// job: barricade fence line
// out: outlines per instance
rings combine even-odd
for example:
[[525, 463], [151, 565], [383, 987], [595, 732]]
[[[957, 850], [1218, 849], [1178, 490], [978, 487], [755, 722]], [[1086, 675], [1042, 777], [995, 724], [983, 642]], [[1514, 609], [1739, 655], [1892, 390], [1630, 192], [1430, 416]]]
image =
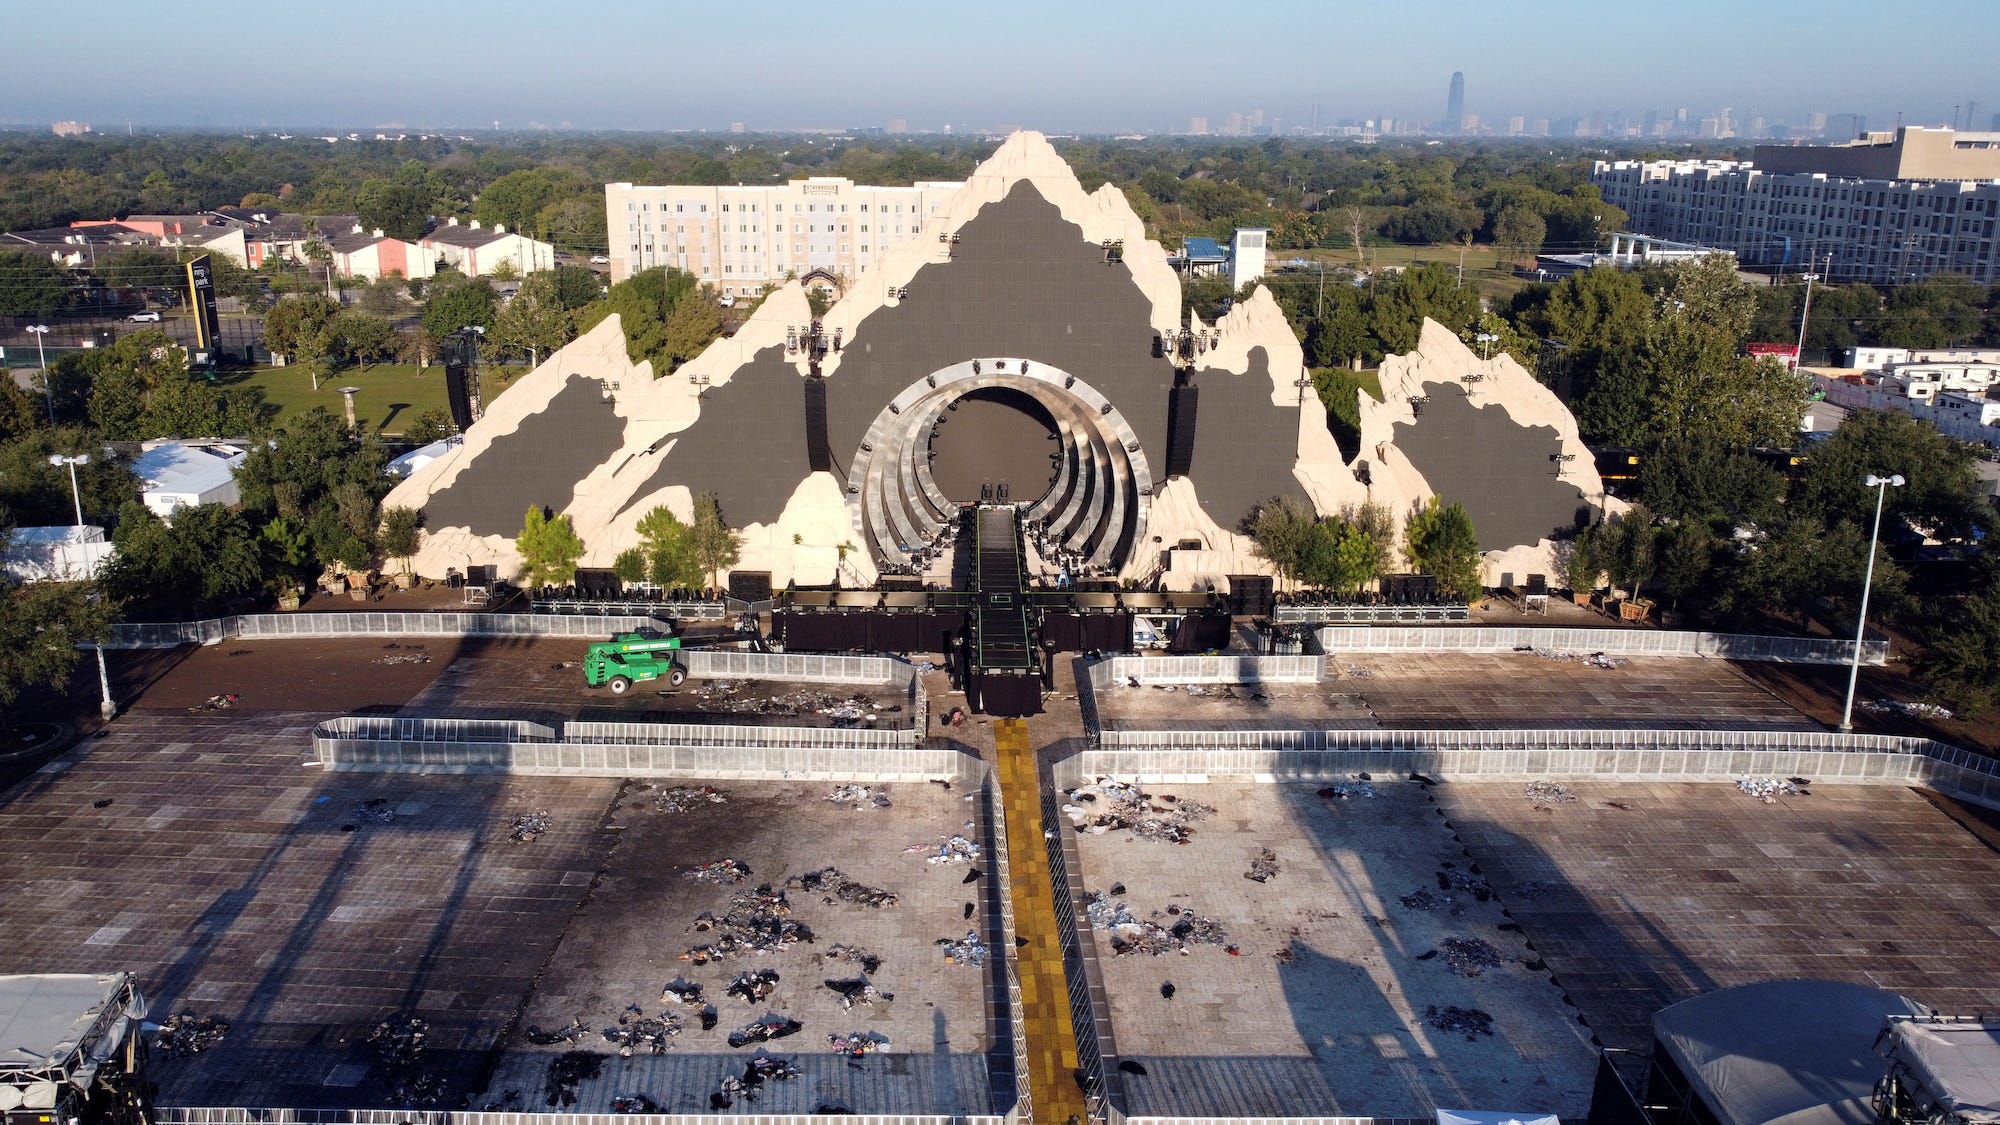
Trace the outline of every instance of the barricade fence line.
[[1274, 608], [1272, 620], [1280, 624], [1317, 623], [1338, 625], [1399, 624], [1419, 624], [1457, 622], [1470, 620], [1470, 608], [1463, 604], [1403, 605], [1316, 605], [1282, 604]]
[[[1852, 660], [1854, 645], [1851, 640], [1635, 629], [1551, 628], [1489, 626], [1448, 628], [1328, 625], [1316, 630], [1329, 657], [1350, 653], [1451, 652], [1485, 653], [1537, 649], [1606, 654], [1617, 656], [1711, 657], [1734, 660], [1842, 664]], [[1876, 639], [1863, 642], [1862, 662], [1873, 665], [1885, 664], [1888, 656], [1888, 641]]]
[[1141, 684], [1162, 683], [1318, 683], [1325, 669], [1325, 657], [1313, 655], [1278, 655], [1224, 654], [1197, 656], [1116, 656], [1096, 661], [1089, 666], [1089, 681], [1095, 690], [1137, 679]]
[[[555, 742], [414, 741], [315, 737], [315, 761], [328, 771], [696, 778], [714, 780], [822, 780], [868, 782], [948, 780], [958, 782], [976, 777], [979, 760], [949, 747], [838, 745], [790, 740], [781, 736], [754, 743], [658, 744]], [[805, 728], [782, 728], [785, 734], [805, 735]]]
[[148, 1116], [155, 1125], [837, 1125], [1003, 1125], [1005, 1118], [999, 1115], [889, 1114], [850, 1115], [776, 1114], [638, 1114], [355, 1109], [318, 1109], [154, 1106]]
[[666, 622], [650, 617], [572, 617], [523, 614], [399, 611], [370, 611], [332, 614], [256, 614], [178, 623], [114, 623], [104, 647], [115, 649], [174, 647], [184, 644], [213, 644], [229, 638], [268, 639], [380, 636], [458, 637], [462, 636], [585, 637], [601, 639], [615, 633], [665, 627]]

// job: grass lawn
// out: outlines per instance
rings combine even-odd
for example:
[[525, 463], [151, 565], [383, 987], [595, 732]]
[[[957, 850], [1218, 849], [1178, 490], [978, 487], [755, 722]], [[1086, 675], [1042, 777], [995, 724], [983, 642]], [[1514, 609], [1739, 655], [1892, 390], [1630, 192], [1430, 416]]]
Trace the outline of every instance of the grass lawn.
[[[322, 382], [319, 391], [314, 391], [310, 377], [302, 367], [260, 368], [225, 372], [218, 381], [225, 386], [259, 387], [272, 418], [281, 420], [290, 413], [323, 407], [336, 416], [344, 416], [345, 404], [338, 388], [349, 386], [360, 388], [355, 397], [356, 424], [364, 432], [398, 436], [427, 410], [447, 408], [443, 366], [420, 368], [414, 365], [379, 364], [341, 369]], [[489, 401], [524, 370], [519, 368], [481, 368], [482, 390]]]
[[[1475, 245], [1464, 252], [1465, 277], [1490, 302], [1502, 302], [1527, 285], [1528, 280], [1514, 276], [1511, 263], [1501, 264], [1499, 252], [1490, 245]], [[1417, 246], [1386, 243], [1364, 245], [1371, 268], [1404, 267], [1440, 261], [1455, 270], [1460, 264], [1460, 249], [1457, 245]], [[1274, 268], [1292, 258], [1333, 266], [1356, 267], [1356, 255], [1351, 247], [1270, 251], [1270, 265]]]

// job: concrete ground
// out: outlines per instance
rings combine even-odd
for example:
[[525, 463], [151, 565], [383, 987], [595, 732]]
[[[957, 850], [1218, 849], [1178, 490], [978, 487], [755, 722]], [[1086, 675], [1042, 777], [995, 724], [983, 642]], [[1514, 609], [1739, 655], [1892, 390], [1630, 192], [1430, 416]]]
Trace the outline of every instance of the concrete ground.
[[1650, 1040], [1650, 1016], [1660, 1007], [1712, 989], [1763, 980], [1802, 977], [1837, 979], [1895, 990], [1949, 1014], [1991, 1013], [2000, 1002], [2000, 855], [1914, 790], [1890, 786], [1809, 786], [1810, 796], [1783, 796], [1770, 806], [1726, 783], [1591, 783], [1573, 785], [1574, 802], [1529, 801], [1518, 784], [1444, 784], [1432, 791], [1439, 806], [1596, 1034], [1611, 1047], [1644, 1048]]
[[1530, 654], [1413, 653], [1332, 655], [1322, 683], [1222, 687], [1204, 684], [1196, 693], [1185, 689], [1115, 687], [1098, 693], [1097, 703], [1107, 729], [1152, 729], [1167, 726], [1217, 729], [1546, 728], [1586, 724], [1597, 728], [1822, 729], [1727, 661], [1692, 658], [1631, 658], [1611, 669]]
[[[605, 823], [619, 841], [526, 1005], [523, 1023], [553, 1030], [580, 1018], [592, 1032], [580, 1047], [609, 1054], [598, 1078], [579, 1085], [578, 1110], [601, 1113], [616, 1096], [643, 1094], [670, 1113], [707, 1113], [710, 1096], [726, 1073], [738, 1075], [758, 1047], [729, 1048], [727, 1034], [769, 1013], [799, 1019], [805, 1030], [764, 1049], [802, 1067], [800, 1079], [770, 1083], [751, 1109], [760, 1113], [807, 1113], [826, 1103], [866, 1113], [989, 1113], [985, 998], [987, 970], [947, 962], [937, 943], [977, 930], [987, 942], [984, 882], [964, 885], [965, 864], [933, 864], [903, 850], [961, 833], [980, 840], [983, 816], [972, 791], [929, 784], [880, 787], [894, 807], [858, 809], [826, 801], [826, 783], [729, 783], [719, 786], [729, 801], [682, 812], [660, 812], [655, 800], [674, 783], [633, 782], [621, 792]], [[680, 956], [715, 936], [692, 928], [697, 914], [727, 914], [732, 895], [830, 865], [857, 882], [895, 892], [897, 905], [881, 908], [844, 903], [804, 890], [789, 891], [790, 918], [811, 927], [815, 941], [699, 965]], [[513, 1039], [479, 1104], [506, 1102], [507, 1091], [518, 1091], [526, 1108], [544, 1109], [544, 1076], [569, 1045], [534, 1046]], [[672, 1010], [685, 1025], [666, 1053], [620, 1059], [600, 1036], [632, 1004], [652, 1018]], [[846, 1010], [824, 981], [864, 976], [863, 968], [828, 954], [836, 944], [867, 949], [883, 959], [869, 979], [895, 1000]], [[703, 1032], [694, 1008], [662, 1003], [663, 985], [677, 979], [700, 984], [717, 1011], [717, 1025]], [[829, 1051], [828, 1036], [853, 1032], [885, 1036], [891, 1047], [854, 1063]], [[724, 859], [742, 860], [753, 873], [743, 884], [724, 886], [688, 879], [689, 866]], [[781, 974], [776, 991], [755, 1005], [725, 992], [737, 974], [769, 968]]]
[[[133, 711], [0, 796], [0, 972], [134, 970], [160, 1015], [192, 1010], [233, 1024], [221, 1046], [185, 1061], [154, 1056], [163, 1104], [324, 1107], [391, 1106], [413, 1078], [436, 1082], [436, 1105], [450, 1107], [485, 1086], [504, 1036], [522, 1017], [605, 1022], [634, 1000], [656, 1009], [661, 987], [681, 966], [671, 955], [699, 940], [683, 931], [710, 888], [682, 882], [681, 865], [734, 854], [771, 877], [834, 864], [905, 896], [891, 911], [802, 907], [826, 939], [864, 943], [883, 955], [882, 988], [901, 994], [889, 1014], [829, 1012], [809, 954], [787, 974], [777, 1002], [803, 1014], [805, 1033], [781, 1044], [817, 1077], [786, 1098], [842, 1097], [859, 1112], [980, 1112], [985, 1092], [983, 978], [975, 968], [946, 972], [933, 941], [981, 924], [963, 919], [961, 875], [900, 851], [960, 831], [973, 807], [936, 786], [901, 786], [892, 809], [849, 812], [819, 800], [816, 786], [769, 786], [679, 824], [656, 818], [647, 793], [611, 779], [327, 774], [305, 764], [311, 725], [325, 714], [236, 710], [198, 714]], [[366, 1040], [372, 1027], [398, 1013], [427, 1020], [429, 1055], [412, 1067], [384, 1066]], [[892, 1030], [897, 1053], [849, 1071], [826, 1051], [825, 1035], [874, 1025]], [[523, 843], [511, 839], [517, 816], [547, 812], [547, 832]], [[691, 1085], [720, 1078], [706, 1065], [687, 1068]], [[749, 1021], [727, 1001], [722, 1031]]]
[[[1122, 884], [1134, 915], [1172, 925], [1171, 906], [1220, 921], [1237, 955], [1218, 945], [1195, 945], [1187, 955], [1115, 954], [1106, 932], [1093, 933], [1118, 1055], [1144, 1065], [1147, 1075], [1122, 1075], [1126, 1113], [1139, 1116], [1335, 1116], [1429, 1117], [1437, 1107], [1497, 1106], [1580, 1117], [1587, 1111], [1594, 1063], [1588, 1032], [1491, 895], [1464, 852], [1419, 784], [1393, 781], [1373, 785], [1374, 797], [1321, 798], [1312, 787], [1235, 784], [1159, 787], [1154, 791], [1217, 809], [1182, 846], [1115, 832], [1077, 837], [1082, 869], [1072, 874], [1086, 894]], [[1494, 960], [1474, 977], [1453, 972], [1443, 952], [1447, 938], [1484, 942]], [[1453, 1006], [1491, 1015], [1491, 1035], [1441, 1030], [1426, 1017]], [[1277, 853], [1279, 872], [1265, 884], [1246, 878], [1250, 862], [1265, 847]], [[1441, 891], [1455, 876], [1468, 885]]]

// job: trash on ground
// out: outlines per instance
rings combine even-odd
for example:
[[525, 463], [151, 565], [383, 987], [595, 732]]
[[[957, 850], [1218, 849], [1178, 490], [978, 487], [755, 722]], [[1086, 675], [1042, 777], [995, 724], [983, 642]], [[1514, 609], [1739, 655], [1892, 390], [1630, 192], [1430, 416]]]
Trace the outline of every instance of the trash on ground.
[[611, 1112], [615, 1114], [657, 1114], [663, 1112], [663, 1107], [642, 1093], [613, 1097], [611, 1104]]
[[228, 1020], [216, 1016], [198, 1017], [190, 1010], [169, 1017], [161, 1024], [153, 1047], [170, 1058], [186, 1058], [216, 1047], [223, 1041], [230, 1029]]
[[863, 948], [841, 944], [835, 944], [819, 955], [817, 959], [820, 963], [843, 962], [854, 964], [860, 967], [863, 973], [872, 975], [879, 970], [882, 963], [881, 956]]
[[836, 1034], [828, 1036], [828, 1041], [833, 1053], [845, 1055], [851, 1058], [857, 1058], [886, 1050], [891, 1045], [889, 1037], [880, 1033], [869, 1031], [856, 1031], [844, 1035]]
[[749, 1044], [773, 1041], [795, 1034], [802, 1030], [803, 1024], [795, 1019], [776, 1015], [767, 1016], [730, 1033], [727, 1041], [732, 1048], [740, 1048]]
[[1165, 912], [1156, 911], [1147, 918], [1138, 918], [1126, 902], [1113, 903], [1103, 892], [1092, 892], [1085, 900], [1086, 915], [1094, 927], [1108, 934], [1115, 957], [1144, 952], [1156, 956], [1171, 952], [1187, 954], [1194, 945], [1224, 945], [1227, 941], [1226, 931], [1217, 920], [1177, 906], [1169, 906]]
[[1194, 835], [1193, 825], [1215, 814], [1213, 807], [1172, 795], [1151, 796], [1137, 785], [1106, 778], [1068, 791], [1062, 810], [1079, 832], [1097, 834], [1128, 829], [1137, 837], [1185, 845]]
[[988, 953], [988, 948], [978, 937], [976, 932], [970, 931], [961, 939], [938, 939], [936, 943], [942, 948], [946, 964], [979, 966], [983, 965]]
[[1280, 869], [1280, 862], [1276, 853], [1271, 848], [1261, 848], [1258, 855], [1252, 858], [1249, 868], [1244, 877], [1249, 880], [1266, 883], [1278, 874]]
[[549, 1108], [573, 1107], [577, 1104], [576, 1089], [581, 1082], [596, 1078], [600, 1073], [604, 1056], [590, 1051], [568, 1051], [551, 1060], [545, 1073], [544, 1087], [545, 1103]]
[[765, 883], [752, 890], [739, 892], [732, 898], [729, 910], [721, 917], [705, 912], [697, 916], [690, 928], [695, 932], [716, 934], [707, 944], [693, 947], [681, 955], [681, 959], [701, 965], [751, 953], [766, 953], [801, 942], [813, 943], [814, 936], [809, 926], [790, 918], [790, 905], [785, 893]]
[[349, 814], [355, 820], [366, 823], [386, 824], [394, 821], [396, 813], [387, 798], [378, 797], [356, 804]]
[[727, 994], [739, 997], [752, 1006], [759, 1004], [773, 992], [781, 977], [776, 970], [766, 968], [740, 974], [733, 979], [726, 989]]
[[532, 842], [547, 831], [552, 826], [552, 816], [546, 811], [537, 811], [515, 817], [512, 822], [510, 840], [516, 843]]
[[1892, 713], [1914, 718], [1949, 720], [1955, 717], [1953, 710], [1945, 706], [1918, 701], [1914, 702], [1878, 699], [1860, 702], [1859, 706], [1862, 710], [1873, 713]]
[[602, 1035], [605, 1041], [617, 1047], [621, 1057], [630, 1058], [642, 1048], [655, 1055], [666, 1054], [670, 1040], [679, 1035], [682, 1029], [679, 1016], [664, 1011], [659, 1017], [647, 1017], [637, 1005], [632, 1005], [620, 1014], [617, 1025], [603, 1029]]
[[1577, 798], [1574, 792], [1569, 786], [1545, 780], [1538, 780], [1525, 784], [1523, 790], [1523, 797], [1538, 804], [1554, 804], [1574, 802]]
[[1790, 779], [1770, 777], [1745, 777], [1737, 780], [1739, 790], [1755, 797], [1766, 804], [1775, 804], [1779, 796], [1788, 795], [1806, 796], [1810, 794], [1802, 787]]
[[1425, 1011], [1425, 1022], [1439, 1031], [1464, 1034], [1468, 1041], [1473, 1041], [1482, 1036], [1492, 1036], [1493, 1032], [1493, 1017], [1482, 1010], [1455, 1006], [1439, 1007], [1431, 1004]]
[[685, 875], [692, 880], [720, 885], [736, 884], [745, 881], [752, 873], [748, 866], [735, 859], [726, 858], [697, 865], [686, 870]]
[[429, 664], [433, 658], [428, 653], [420, 651], [406, 651], [375, 659], [372, 663], [380, 665]]
[[828, 791], [824, 797], [827, 802], [845, 805], [857, 810], [866, 808], [885, 809], [892, 807], [890, 798], [882, 788], [851, 784], [838, 786]]
[[197, 713], [202, 711], [230, 709], [240, 703], [240, 696], [234, 693], [212, 695], [201, 704], [189, 706], [186, 710], [191, 713]]
[[950, 864], [974, 862], [981, 857], [982, 849], [979, 844], [962, 835], [955, 835], [939, 844], [914, 844], [904, 849], [904, 854], [925, 854], [927, 862], [935, 864]]
[[821, 895], [824, 903], [831, 904], [837, 901], [880, 909], [896, 905], [899, 899], [895, 892], [863, 884], [848, 878], [836, 868], [829, 867], [787, 879], [786, 889], [805, 891]]
[[1319, 788], [1315, 794], [1323, 799], [1334, 799], [1345, 800], [1357, 797], [1367, 799], [1376, 797], [1376, 790], [1370, 780], [1356, 780], [1339, 783], [1333, 786]]
[[1474, 938], [1451, 937], [1441, 942], [1443, 958], [1450, 970], [1457, 975], [1472, 978], [1480, 977], [1486, 968], [1496, 967], [1502, 963], [1500, 953], [1484, 940]]
[[848, 979], [828, 979], [823, 981], [824, 986], [840, 995], [843, 1009], [850, 1010], [857, 1004], [873, 1006], [878, 1001], [886, 1004], [894, 999], [893, 994], [881, 991], [865, 975]]
[[727, 797], [724, 792], [708, 786], [697, 787], [677, 786], [664, 790], [655, 797], [654, 804], [656, 811], [667, 813], [685, 813], [705, 805], [726, 803]]
[[545, 1030], [536, 1025], [530, 1025], [523, 1031], [523, 1038], [530, 1044], [544, 1046], [565, 1042], [578, 1045], [588, 1034], [589, 1030], [581, 1018], [574, 1018], [569, 1025], [557, 1030]]
[[699, 1006], [705, 1003], [702, 984], [677, 978], [664, 986], [661, 998], [662, 1002], [673, 1002], [688, 1006]]
[[427, 1022], [420, 1018], [406, 1014], [397, 1014], [375, 1025], [368, 1034], [367, 1040], [372, 1052], [383, 1065], [392, 1070], [413, 1065], [423, 1060], [429, 1051]]

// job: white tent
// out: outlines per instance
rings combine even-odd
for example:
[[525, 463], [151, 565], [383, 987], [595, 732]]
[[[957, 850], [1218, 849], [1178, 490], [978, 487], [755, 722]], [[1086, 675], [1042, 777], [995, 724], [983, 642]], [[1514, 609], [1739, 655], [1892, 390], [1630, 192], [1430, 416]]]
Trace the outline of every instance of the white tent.
[[1559, 1125], [1559, 1118], [1554, 1114], [1440, 1109], [1436, 1111], [1436, 1125]]
[[1877, 1052], [1888, 1062], [1890, 1075], [1919, 1116], [1982, 1125], [2000, 1124], [2000, 1024], [1977, 1020], [1891, 1019], [1877, 1043]]

